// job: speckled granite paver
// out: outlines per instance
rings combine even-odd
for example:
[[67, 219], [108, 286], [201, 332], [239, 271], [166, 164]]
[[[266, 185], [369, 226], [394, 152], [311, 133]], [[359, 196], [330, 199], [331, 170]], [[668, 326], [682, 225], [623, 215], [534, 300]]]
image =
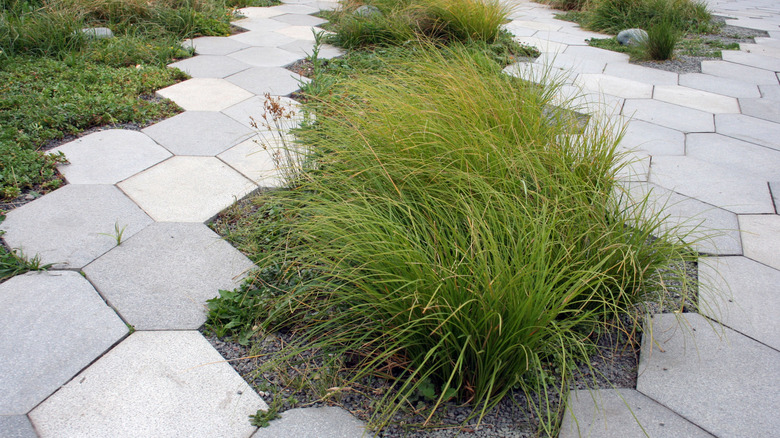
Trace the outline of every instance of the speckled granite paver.
[[324, 407], [320, 408], [302, 408], [289, 410], [281, 414], [281, 418], [271, 423], [269, 427], [259, 429], [252, 437], [257, 438], [353, 438], [372, 437], [366, 432], [364, 424], [342, 409], [331, 407]]
[[26, 415], [16, 415], [10, 416], [0, 415], [0, 432], [4, 438], [37, 438], [37, 435], [32, 426], [32, 425]]
[[143, 129], [143, 132], [176, 155], [195, 156], [214, 156], [247, 138], [253, 134], [253, 130], [245, 124], [241, 124], [219, 112], [209, 111], [187, 111]]

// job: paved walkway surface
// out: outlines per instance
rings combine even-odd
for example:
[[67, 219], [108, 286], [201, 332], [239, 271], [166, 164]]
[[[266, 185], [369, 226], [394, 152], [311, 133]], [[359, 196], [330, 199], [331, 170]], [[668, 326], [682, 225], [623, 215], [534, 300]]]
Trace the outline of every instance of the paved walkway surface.
[[[203, 224], [225, 207], [254, 190], [279, 184], [271, 155], [256, 144], [250, 116], [261, 117], [264, 92], [283, 97], [298, 88], [298, 79], [282, 67], [304, 57], [314, 43], [311, 29], [324, 21], [309, 14], [337, 5], [311, 0], [295, 0], [272, 8], [245, 8], [246, 18], [236, 23], [249, 31], [226, 38], [205, 37], [190, 41], [198, 56], [174, 64], [193, 78], [159, 91], [187, 111], [141, 131], [107, 130], [91, 134], [60, 147], [71, 163], [60, 168], [70, 184], [9, 213], [1, 225], [6, 243], [56, 266], [51, 272], [20, 275], [0, 285], [0, 437], [252, 437], [352, 437], [362, 435], [362, 424], [338, 408], [290, 410], [268, 428], [257, 431], [246, 417], [267, 406], [196, 330], [205, 322], [205, 300], [237, 285], [252, 263]], [[702, 293], [703, 315], [659, 315], [647, 321], [656, 341], [643, 344], [637, 388], [572, 393], [561, 436], [626, 437], [643, 436], [762, 437], [777, 436], [780, 423], [780, 151], [780, 8], [774, 0], [735, 1], [709, 0], [712, 10], [730, 17], [729, 24], [768, 31], [770, 36], [702, 64], [702, 73], [676, 74], [629, 64], [625, 55], [588, 47], [584, 39], [599, 36], [553, 18], [552, 9], [522, 0], [508, 0], [517, 6], [508, 27], [520, 40], [541, 48], [544, 56], [531, 65], [511, 65], [507, 73], [536, 76], [546, 63], [566, 78], [565, 90], [585, 91], [579, 102], [588, 108], [605, 110], [629, 122], [622, 145], [636, 160], [624, 176], [631, 193], [652, 193], [652, 203], [667, 205], [670, 222], [720, 231], [718, 235], [695, 243], [703, 255], [698, 274], [711, 288]], [[338, 49], [326, 47], [320, 56], [338, 56]]]

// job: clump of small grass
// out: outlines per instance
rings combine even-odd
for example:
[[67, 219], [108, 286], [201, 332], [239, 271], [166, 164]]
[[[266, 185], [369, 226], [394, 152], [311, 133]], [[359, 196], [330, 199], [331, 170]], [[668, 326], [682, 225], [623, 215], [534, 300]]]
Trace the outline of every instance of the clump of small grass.
[[[293, 280], [291, 287], [277, 287], [280, 281], [259, 279], [253, 301], [258, 329], [267, 332], [283, 329], [303, 334], [307, 347], [320, 351], [326, 364], [349, 357], [354, 379], [378, 373], [392, 378], [395, 386], [379, 402], [372, 423], [379, 428], [422, 390], [433, 400], [425, 413], [429, 421], [449, 398], [471, 403], [474, 417], [483, 415], [514, 387], [542, 395], [549, 388], [547, 365], [559, 369], [564, 382], [555, 382], [555, 390], [564, 392], [572, 358], [587, 360], [588, 332], [664, 289], [654, 275], [674, 260], [692, 258], [689, 248], [660, 227], [660, 217], [645, 218], [641, 207], [627, 211], [616, 201], [617, 138], [604, 126], [582, 129], [553, 104], [555, 87], [534, 85], [500, 73], [500, 67], [483, 54], [457, 46], [442, 52], [422, 47], [414, 58], [389, 61], [379, 74], [360, 74], [337, 85], [317, 105], [317, 124], [298, 133], [299, 142], [308, 147], [318, 167], [296, 180], [296, 189], [274, 194], [284, 211], [294, 212], [283, 240], [260, 260], [261, 267], [280, 266], [280, 278]], [[546, 433], [553, 434], [557, 413], [536, 405]]]
[[662, 21], [648, 29], [646, 38], [639, 45], [648, 59], [661, 61], [673, 58], [675, 48], [680, 39], [680, 34], [670, 22]]
[[581, 17], [582, 23], [586, 28], [615, 34], [624, 29], [637, 28], [648, 30], [658, 23], [667, 22], [674, 30], [692, 33], [706, 33], [712, 29], [711, 16], [704, 3], [690, 0], [595, 0], [586, 6]]
[[[38, 255], [30, 259], [19, 250], [9, 250], [4, 244], [0, 243], [0, 282], [17, 275], [30, 271], [46, 270], [50, 268], [51, 264], [42, 264]], [[5, 215], [0, 213], [0, 223], [5, 219]], [[0, 230], [0, 237], [4, 233]]]

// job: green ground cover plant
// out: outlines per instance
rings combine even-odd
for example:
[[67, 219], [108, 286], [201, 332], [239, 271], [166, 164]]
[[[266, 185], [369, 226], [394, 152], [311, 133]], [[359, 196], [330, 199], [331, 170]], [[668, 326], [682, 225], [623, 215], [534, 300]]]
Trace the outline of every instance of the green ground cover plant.
[[[230, 20], [235, 17], [234, 6], [273, 4], [275, 0], [21, 0], [0, 0], [0, 135], [0, 201], [11, 201], [25, 191], [45, 192], [61, 185], [56, 173], [56, 166], [64, 157], [47, 155], [42, 150], [53, 141], [96, 127], [114, 124], [129, 124], [140, 126], [172, 116], [180, 110], [173, 103], [150, 98], [154, 91], [186, 78], [181, 72], [164, 68], [171, 61], [193, 55], [179, 45], [183, 39], [203, 35], [226, 35], [230, 33]], [[116, 36], [106, 39], [92, 39], [80, 31], [89, 27], [109, 27]]]
[[[248, 343], [254, 333], [297, 332], [304, 343], [290, 347], [287, 353], [314, 348], [326, 368], [350, 370], [348, 382], [374, 374], [390, 378], [394, 389], [380, 396], [371, 425], [382, 428], [399, 409], [406, 409], [424, 393], [430, 401], [422, 410], [429, 421], [447, 400], [471, 403], [474, 417], [482, 416], [514, 387], [529, 393], [565, 392], [573, 359], [587, 360], [590, 333], [628, 313], [637, 319], [636, 304], [662, 296], [665, 283], [657, 276], [675, 261], [694, 259], [694, 253], [669, 230], [661, 228], [661, 217], [647, 215], [641, 204], [627, 210], [619, 199], [617, 143], [620, 129], [595, 119], [584, 129], [571, 119], [569, 110], [553, 104], [556, 84], [536, 85], [501, 73], [502, 66], [480, 51], [457, 43], [447, 48], [418, 43], [407, 57], [399, 53], [382, 60], [380, 70], [358, 69], [306, 103], [316, 111], [316, 120], [297, 132], [296, 154], [307, 149], [307, 165], [287, 189], [257, 199], [245, 231], [241, 225], [228, 233], [259, 262], [260, 270], [244, 287], [211, 302], [209, 325], [224, 334], [238, 334]], [[542, 418], [540, 434], [554, 434], [558, 415], [542, 396], [532, 409]], [[273, 224], [277, 227], [266, 242], [258, 238]], [[550, 380], [550, 369], [557, 369], [557, 379]]]
[[[47, 270], [52, 265], [45, 265], [40, 262], [40, 258], [36, 256], [30, 259], [19, 251], [7, 249], [5, 245], [0, 244], [0, 282], [12, 277], [30, 271]], [[5, 221], [5, 216], [0, 214], [0, 222]], [[0, 230], [0, 237], [4, 233]]]

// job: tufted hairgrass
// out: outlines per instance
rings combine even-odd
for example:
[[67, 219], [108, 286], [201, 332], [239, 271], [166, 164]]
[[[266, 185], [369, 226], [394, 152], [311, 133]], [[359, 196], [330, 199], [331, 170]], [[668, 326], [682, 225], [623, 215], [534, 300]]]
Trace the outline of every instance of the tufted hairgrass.
[[595, 30], [616, 34], [622, 30], [630, 28], [641, 28], [649, 31], [656, 23], [667, 22], [674, 30], [695, 33], [705, 33], [711, 30], [711, 16], [704, 2], [693, 0], [594, 0], [584, 6], [584, 13], [580, 16], [585, 27]]
[[[673, 260], [690, 259], [693, 253], [653, 216], [645, 217], [641, 203], [630, 210], [620, 207], [616, 127], [593, 121], [585, 130], [574, 124], [568, 112], [553, 106], [555, 85], [540, 86], [501, 74], [499, 66], [483, 54], [457, 46], [445, 50], [421, 49], [413, 59], [394, 58], [379, 72], [358, 75], [337, 85], [317, 105], [317, 123], [297, 133], [300, 143], [307, 146], [318, 169], [304, 173], [295, 189], [275, 193], [274, 200], [290, 213], [286, 237], [260, 260], [260, 268], [287, 266], [280, 277], [297, 279], [290, 288], [279, 288], [260, 278], [263, 294], [252, 298], [259, 329], [270, 332], [282, 329], [302, 332], [307, 347], [318, 346], [326, 363], [350, 358], [354, 379], [378, 373], [394, 379], [394, 389], [383, 396], [372, 421], [379, 428], [424, 385], [435, 388], [435, 401], [426, 413], [429, 419], [447, 399], [470, 402], [476, 416], [481, 416], [514, 388], [539, 393], [568, 390], [565, 383], [573, 358], [587, 361], [588, 333], [634, 308], [634, 304], [658, 295], [664, 287], [656, 274]], [[542, 400], [536, 407], [547, 433], [553, 433], [557, 416]], [[544, 362], [553, 362], [564, 380], [550, 389]]]

